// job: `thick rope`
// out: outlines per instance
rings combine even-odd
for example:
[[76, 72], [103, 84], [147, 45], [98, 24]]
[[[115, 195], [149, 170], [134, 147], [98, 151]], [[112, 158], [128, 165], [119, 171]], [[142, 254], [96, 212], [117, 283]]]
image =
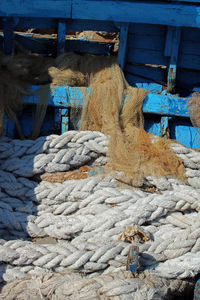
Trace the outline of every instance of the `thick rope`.
[[[11, 172], [17, 176], [30, 177], [36, 174], [40, 174], [46, 172], [53, 172], [66, 171], [95, 161], [99, 164], [105, 164], [107, 161], [106, 156], [108, 140], [106, 136], [99, 132], [83, 131], [69, 131], [60, 136], [52, 135], [45, 137], [41, 137], [35, 140], [28, 140], [24, 141], [18, 140], [14, 140], [7, 138], [2, 138], [0, 145], [0, 166], [1, 170]], [[171, 147], [177, 155], [181, 158], [186, 169], [186, 175], [190, 185], [196, 188], [200, 188], [200, 153], [175, 142]], [[155, 186], [161, 190], [169, 190], [175, 184], [180, 184], [180, 181], [172, 177], [154, 178], [149, 175], [146, 179], [146, 185]]]
[[[54, 183], [43, 181], [38, 183], [27, 178], [37, 174], [72, 169], [94, 161], [99, 164], [106, 164], [107, 137], [98, 132], [82, 132], [72, 131], [60, 136], [43, 137], [33, 141], [22, 141], [5, 138], [1, 139], [0, 148], [0, 235], [2, 239], [0, 243], [1, 276], [3, 281], [10, 281], [27, 276], [38, 276], [52, 271], [57, 272], [64, 272], [68, 269], [75, 270], [87, 274], [99, 272], [105, 275], [116, 270], [124, 270], [130, 245], [123, 237], [119, 239], [123, 231], [135, 227], [149, 237], [146, 241], [141, 239], [141, 235], [133, 230], [132, 238], [139, 247], [140, 271], [150, 268], [154, 270], [154, 274], [160, 278], [179, 279], [193, 277], [200, 272], [200, 191], [199, 187], [200, 165], [200, 153], [179, 144], [172, 144], [173, 151], [182, 159], [186, 169], [186, 173], [190, 186], [170, 177], [157, 179], [150, 177], [146, 178], [146, 186], [155, 186], [163, 193], [151, 194], [135, 188], [121, 188], [113, 177], [102, 178], [98, 176], [80, 180], [72, 180], [61, 183]], [[36, 240], [41, 237], [41, 241]]]
[[[126, 243], [118, 241], [119, 235], [126, 226], [139, 225], [146, 231], [153, 235], [153, 240], [140, 244], [141, 260], [141, 265], [145, 267], [153, 264], [161, 277], [181, 278], [190, 277], [191, 268], [185, 269], [184, 265], [188, 252], [191, 252], [189, 257], [193, 274], [197, 274], [200, 267], [200, 261], [194, 266], [194, 262], [200, 252], [199, 228], [200, 224], [199, 212], [200, 206], [200, 192], [188, 186], [177, 187], [172, 191], [166, 191], [162, 194], [150, 194], [134, 189], [118, 189], [114, 180], [110, 178], [103, 180], [99, 177], [75, 181], [69, 181], [61, 184], [57, 183], [42, 182], [36, 188], [34, 183], [25, 179], [24, 185], [22, 178], [16, 178], [13, 174], [9, 178], [12, 179], [11, 186], [15, 187], [14, 194], [17, 199], [12, 197], [13, 190], [9, 188], [9, 184], [2, 186], [1, 215], [0, 223], [2, 236], [6, 239], [34, 237], [51, 237], [63, 241], [66, 247], [73, 245], [73, 252], [66, 251], [66, 255], [53, 251], [54, 246], [51, 245], [51, 251], [45, 250], [37, 252], [37, 244], [25, 241], [11, 241], [2, 243], [1, 251], [2, 255], [2, 261], [16, 266], [29, 265], [43, 267], [49, 269], [57, 267], [69, 267], [73, 269], [82, 269], [86, 272], [92, 272], [105, 269], [111, 266], [124, 267], [129, 247]], [[164, 272], [157, 265], [158, 261], [163, 265], [166, 261], [168, 265], [171, 259], [173, 267]], [[2, 171], [0, 176], [5, 179], [10, 175]], [[33, 256], [31, 261], [29, 255], [33, 252], [38, 254]], [[10, 256], [10, 248], [14, 256]], [[46, 256], [41, 255], [46, 252]], [[23, 247], [24, 251], [20, 252]]]
[[72, 272], [66, 272], [62, 274], [48, 273], [41, 275], [40, 273], [35, 279], [29, 277], [19, 280], [14, 281], [3, 288], [1, 298], [2, 300], [37, 299], [52, 299], [56, 300], [77, 299], [109, 299], [120, 300], [129, 299], [144, 300], [157, 299], [170, 299], [175, 296], [179, 296], [187, 292], [191, 292], [193, 285], [192, 283], [180, 280], [169, 280], [157, 277], [150, 272], [145, 271], [139, 278], [132, 278], [129, 272], [116, 272], [105, 275], [95, 275], [88, 277], [82, 277], [80, 274]]

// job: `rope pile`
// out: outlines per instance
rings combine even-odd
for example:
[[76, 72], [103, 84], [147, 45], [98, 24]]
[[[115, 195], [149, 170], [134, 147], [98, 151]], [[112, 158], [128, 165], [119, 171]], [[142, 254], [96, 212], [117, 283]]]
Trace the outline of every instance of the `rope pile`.
[[1, 300], [32, 299], [30, 300], [49, 299], [59, 300], [84, 299], [113, 299], [122, 300], [133, 299], [137, 300], [152, 299], [171, 299], [172, 297], [179, 296], [183, 294], [191, 294], [193, 285], [192, 282], [189, 282], [177, 280], [168, 280], [163, 278], [159, 278], [146, 271], [137, 278], [133, 279], [128, 273], [118, 271], [115, 273], [104, 275], [93, 275], [88, 278], [84, 277], [77, 273], [71, 272], [60, 274], [50, 273], [38, 276], [37, 279], [32, 279], [28, 277], [24, 279], [14, 281], [3, 288], [3, 292], [1, 296]]
[[[55, 183], [44, 181], [38, 183], [32, 179], [34, 175], [46, 172], [54, 172], [72, 170], [85, 164], [98, 165], [104, 165], [107, 161], [106, 154], [108, 141], [106, 136], [101, 133], [87, 131], [83, 132], [71, 131], [59, 136], [53, 135], [32, 140], [21, 141], [2, 138], [0, 142], [0, 237], [0, 256], [1, 262], [0, 269], [2, 281], [8, 282], [21, 279], [3, 288], [2, 299], [16, 299], [21, 285], [26, 286], [31, 283], [31, 287], [26, 289], [28, 293], [32, 293], [35, 288], [45, 299], [68, 299], [80, 292], [85, 298], [90, 289], [83, 291], [83, 284], [94, 285], [93, 294], [95, 300], [98, 294], [104, 299], [111, 296], [130, 297], [137, 292], [141, 299], [152, 299], [153, 292], [158, 292], [158, 288], [146, 285], [141, 288], [141, 278], [133, 279], [126, 279], [125, 267], [130, 244], [120, 237], [124, 231], [131, 232], [130, 228], [136, 226], [138, 230], [131, 237], [139, 247], [140, 272], [148, 270], [148, 276], [155, 276], [162, 280], [177, 281], [179, 285], [183, 284], [182, 280], [193, 277], [200, 272], [200, 187], [200, 153], [176, 143], [170, 146], [183, 162], [186, 169], [186, 174], [189, 185], [170, 176], [159, 178], [149, 177], [145, 178], [145, 184], [149, 187], [155, 186], [158, 192], [153, 194], [131, 187], [121, 187], [118, 181], [111, 176], [97, 176], [79, 180], [71, 180], [60, 183]], [[162, 290], [160, 282], [159, 291], [160, 299], [167, 295], [167, 291]], [[47, 287], [49, 280], [55, 281], [51, 294]], [[113, 275], [115, 271], [124, 273], [123, 279], [116, 279], [118, 275]], [[144, 232], [149, 238], [144, 241], [138, 232]], [[112, 276], [112, 289], [107, 283]], [[85, 277], [80, 280], [81, 272]], [[67, 292], [71, 286], [71, 295]], [[65, 270], [71, 270], [69, 275]], [[33, 275], [37, 279], [30, 279]], [[12, 292], [7, 293], [11, 287]], [[79, 274], [73, 272], [78, 270]]]

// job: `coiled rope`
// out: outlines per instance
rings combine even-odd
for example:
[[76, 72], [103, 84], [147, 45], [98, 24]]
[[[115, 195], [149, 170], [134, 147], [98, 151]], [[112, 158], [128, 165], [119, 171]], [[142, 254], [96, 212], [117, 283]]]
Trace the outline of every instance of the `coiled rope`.
[[[151, 237], [148, 241], [141, 241], [138, 235], [134, 233], [136, 242], [139, 247], [140, 259], [140, 270], [151, 269], [154, 276], [167, 279], [180, 279], [193, 277], [200, 272], [200, 184], [200, 153], [176, 143], [172, 144], [172, 149], [183, 160], [189, 185], [183, 183], [171, 177], [157, 179], [152, 177], [145, 178], [148, 186], [155, 186], [163, 192], [159, 194], [151, 194], [135, 188], [120, 188], [116, 180], [111, 177], [102, 178], [101, 176], [91, 177], [81, 180], [72, 180], [61, 183], [52, 183], [43, 181], [38, 183], [30, 179], [33, 175], [45, 172], [65, 171], [79, 167], [87, 163], [106, 164], [107, 137], [99, 132], [86, 132], [70, 131], [61, 136], [52, 135], [40, 138], [34, 141], [21, 141], [2, 138], [0, 145], [0, 200], [0, 252], [2, 280], [10, 281], [28, 276], [40, 276], [54, 272], [60, 273], [70, 269], [86, 274], [103, 273], [106, 279], [107, 274], [115, 271], [124, 270], [130, 245], [124, 240], [119, 240], [120, 234], [129, 227], [138, 226]], [[133, 291], [139, 289], [138, 287], [125, 293], [131, 296]], [[34, 238], [44, 239], [40, 245]], [[51, 242], [46, 242], [44, 238], [49, 238]], [[29, 277], [25, 282], [31, 282]], [[120, 291], [125, 291], [125, 286]]]

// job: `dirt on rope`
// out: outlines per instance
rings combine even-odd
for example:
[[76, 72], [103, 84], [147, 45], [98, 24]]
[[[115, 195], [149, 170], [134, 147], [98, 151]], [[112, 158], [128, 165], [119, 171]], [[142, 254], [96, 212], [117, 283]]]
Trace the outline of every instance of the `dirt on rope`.
[[91, 130], [100, 131], [109, 136], [109, 145], [108, 149], [109, 165], [114, 170], [123, 172], [123, 176], [120, 176], [120, 180], [131, 185], [141, 187], [144, 182], [144, 178], [150, 175], [157, 177], [170, 175], [186, 182], [185, 170], [181, 160], [174, 153], [169, 146], [169, 141], [166, 139], [156, 138], [152, 135], [146, 133], [143, 128], [142, 104], [147, 92], [146, 90], [130, 87], [126, 81], [123, 73], [118, 65], [115, 57], [102, 57], [91, 55], [81, 56], [70, 52], [62, 55], [55, 59], [51, 58], [45, 58], [39, 55], [27, 55], [21, 54], [11, 57], [0, 56], [0, 88], [1, 92], [0, 97], [1, 101], [0, 112], [1, 117], [0, 124], [1, 132], [3, 127], [2, 118], [4, 110], [14, 122], [18, 131], [20, 138], [24, 138], [23, 134], [16, 115], [16, 111], [22, 107], [22, 96], [27, 93], [27, 88], [32, 84], [45, 84], [39, 90], [39, 94], [34, 123], [31, 136], [28, 138], [36, 138], [39, 133], [47, 109], [49, 84], [54, 85], [66, 84], [72, 86], [89, 87], [93, 90], [91, 96], [86, 95], [83, 87], [82, 90], [85, 96], [85, 103], [82, 111], [81, 124], [81, 130]]
[[24, 299], [37, 300], [41, 299], [46, 300], [69, 300], [73, 299], [77, 300], [82, 299], [92, 299], [103, 300], [107, 299], [122, 300], [133, 299], [137, 300], [152, 299], [173, 299], [177, 296], [188, 296], [192, 294], [193, 287], [194, 283], [192, 281], [172, 280], [163, 279], [156, 276], [147, 271], [143, 272], [138, 278], [133, 278], [130, 272], [117, 272], [109, 273], [106, 275], [93, 275], [90, 277], [84, 277], [76, 272], [68, 271], [68, 272], [57, 274], [49, 272], [45, 275], [41, 275], [34, 278], [28, 277], [18, 280], [12, 282], [3, 287], [0, 297], [1, 300], [19, 300]]

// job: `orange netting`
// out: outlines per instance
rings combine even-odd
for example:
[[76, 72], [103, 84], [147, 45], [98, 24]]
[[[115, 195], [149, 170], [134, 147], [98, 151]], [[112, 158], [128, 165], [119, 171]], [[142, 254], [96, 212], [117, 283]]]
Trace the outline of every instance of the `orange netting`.
[[187, 102], [187, 107], [190, 117], [192, 124], [200, 134], [200, 93], [196, 92], [192, 94], [192, 96]]
[[[45, 93], [45, 89], [40, 90], [39, 105], [42, 105], [36, 111], [35, 122], [36, 126], [31, 135], [35, 138], [39, 132], [40, 127], [44, 118], [48, 101], [48, 96], [49, 84], [54, 85], [67, 84], [73, 86], [80, 86], [85, 96], [85, 102], [82, 110], [81, 125], [81, 129], [86, 130], [97, 130], [109, 135], [109, 147], [108, 151], [109, 165], [112, 169], [123, 173], [123, 181], [135, 186], [142, 186], [146, 176], [151, 175], [158, 177], [169, 175], [174, 176], [182, 180], [186, 180], [184, 168], [182, 162], [169, 147], [169, 140], [158, 138], [146, 133], [143, 128], [142, 104], [147, 92], [147, 91], [129, 86], [124, 77], [123, 73], [117, 63], [116, 58], [110, 57], [101, 57], [90, 55], [80, 56], [73, 53], [66, 53], [56, 59], [46, 59], [37, 55], [20, 55], [10, 58], [0, 57], [0, 72], [2, 75], [0, 78], [0, 98], [1, 102], [0, 111], [1, 116], [4, 109], [15, 122], [21, 137], [23, 138], [17, 119], [15, 112], [22, 104], [21, 98], [24, 90], [28, 85], [33, 83], [46, 84], [48, 89]], [[91, 97], [87, 94], [83, 86], [91, 88], [92, 92]], [[0, 126], [2, 129], [2, 121]]]

